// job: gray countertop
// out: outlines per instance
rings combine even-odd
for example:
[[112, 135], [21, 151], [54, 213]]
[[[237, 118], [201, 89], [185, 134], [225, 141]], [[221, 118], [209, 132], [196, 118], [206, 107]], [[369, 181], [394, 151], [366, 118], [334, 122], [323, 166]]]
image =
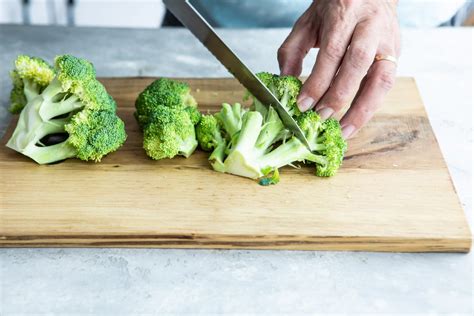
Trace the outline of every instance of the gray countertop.
[[[193, 313], [353, 313], [443, 313], [472, 314], [472, 254], [428, 254], [221, 250], [99, 249], [0, 249], [0, 314], [95, 314], [102, 315], [131, 313], [136, 314]], [[10, 84], [8, 75], [13, 59], [20, 53], [40, 56], [51, 60], [56, 54], [69, 53], [87, 58], [94, 62], [99, 76], [229, 76], [225, 69], [185, 30], [167, 29], [156, 30], [40, 27], [0, 26], [0, 136], [11, 118], [7, 111]], [[461, 202], [471, 223], [472, 219], [472, 51], [473, 29], [435, 29], [403, 30], [403, 55], [400, 61], [399, 74], [416, 78], [432, 124], [446, 160]], [[219, 32], [252, 69], [277, 72], [276, 50], [289, 31], [284, 29], [266, 30], [224, 30]], [[305, 61], [303, 74], [309, 74], [315, 55], [313, 51]]]

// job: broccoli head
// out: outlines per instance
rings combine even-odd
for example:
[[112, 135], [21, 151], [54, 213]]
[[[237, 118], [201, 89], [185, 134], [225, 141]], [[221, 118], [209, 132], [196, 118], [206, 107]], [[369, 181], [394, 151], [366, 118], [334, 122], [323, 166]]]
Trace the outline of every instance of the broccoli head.
[[188, 157], [193, 153], [198, 144], [196, 139], [195, 126], [201, 119], [201, 115], [197, 108], [197, 103], [190, 93], [190, 89], [187, 84], [164, 78], [161, 78], [151, 83], [138, 97], [135, 103], [136, 109], [135, 116], [144, 135], [143, 146], [148, 156], [156, 160], [167, 158], [172, 158], [177, 155]]
[[[95, 77], [95, 70], [91, 63], [86, 60], [69, 55], [62, 55], [55, 58], [55, 76], [39, 95], [30, 100], [21, 112], [17, 125], [12, 136], [8, 141], [7, 146], [31, 158], [40, 164], [50, 163], [74, 157], [84, 160], [100, 161], [103, 156], [119, 148], [126, 139], [126, 135], [123, 121], [115, 114], [116, 106], [115, 102], [102, 85]], [[67, 134], [66, 140], [49, 146], [41, 141], [52, 134]]]
[[9, 111], [14, 114], [19, 114], [25, 105], [35, 97], [39, 95], [42, 91], [52, 80], [54, 76], [54, 69], [47, 62], [40, 58], [23, 55], [19, 55], [14, 62], [14, 69], [9, 73], [12, 79], [13, 87], [10, 94], [10, 106]]

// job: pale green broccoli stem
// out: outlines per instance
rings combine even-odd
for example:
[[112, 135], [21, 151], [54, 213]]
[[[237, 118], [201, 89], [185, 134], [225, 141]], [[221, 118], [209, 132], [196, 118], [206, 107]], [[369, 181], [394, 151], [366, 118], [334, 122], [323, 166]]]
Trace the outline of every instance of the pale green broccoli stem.
[[[84, 107], [84, 105], [77, 96], [73, 95], [65, 97], [65, 92], [60, 81], [56, 77], [46, 88], [41, 94], [44, 100], [44, 105], [39, 109], [39, 113], [42, 119], [46, 121], [55, 117], [60, 116], [75, 110], [80, 109]], [[59, 102], [56, 100], [60, 98]]]
[[40, 95], [28, 103], [20, 114], [17, 125], [12, 136], [8, 141], [7, 146], [15, 150], [22, 152], [29, 146], [34, 145], [42, 138], [48, 134], [64, 132], [64, 125], [68, 122], [69, 118], [48, 120], [46, 121], [40, 116], [39, 112], [44, 105], [44, 98]]
[[219, 143], [209, 157], [209, 159], [210, 163], [214, 170], [224, 173], [225, 171], [224, 161], [226, 148], [226, 144], [225, 141], [223, 141]]
[[296, 137], [292, 137], [290, 140], [282, 144], [272, 151], [266, 154], [259, 159], [259, 163], [262, 170], [267, 169], [277, 169], [290, 164], [296, 161], [304, 161], [306, 160], [314, 162], [322, 162], [323, 157], [314, 154], [309, 151]]
[[75, 157], [77, 154], [77, 150], [71, 145], [66, 141], [53, 145], [44, 147], [38, 146], [34, 143], [32, 143], [26, 148], [21, 152], [25, 155], [31, 158], [40, 164], [46, 164], [66, 159]]
[[36, 84], [33, 80], [23, 79], [23, 89], [27, 102], [29, 102], [39, 95], [39, 91], [40, 89], [37, 83]]
[[273, 108], [269, 108], [269, 110], [265, 120], [266, 122], [262, 127], [259, 136], [255, 145], [257, 152], [257, 156], [262, 155], [270, 150], [271, 145], [280, 140], [281, 140], [284, 134], [285, 128], [282, 122], [277, 113]]
[[196, 138], [194, 131], [189, 137], [184, 140], [183, 141], [180, 147], [179, 154], [187, 158], [193, 153], [196, 148], [198, 144]]
[[255, 155], [255, 145], [259, 137], [260, 131], [262, 124], [263, 119], [260, 113], [251, 111], [243, 115], [242, 122], [242, 127], [235, 145], [229, 154], [229, 155], [236, 151], [243, 153], [247, 153], [253, 156]]
[[237, 103], [232, 107], [229, 103], [223, 103], [221, 112], [216, 113], [216, 118], [220, 120], [224, 128], [229, 135], [229, 138], [231, 138], [240, 130], [242, 125], [241, 114], [241, 105]]

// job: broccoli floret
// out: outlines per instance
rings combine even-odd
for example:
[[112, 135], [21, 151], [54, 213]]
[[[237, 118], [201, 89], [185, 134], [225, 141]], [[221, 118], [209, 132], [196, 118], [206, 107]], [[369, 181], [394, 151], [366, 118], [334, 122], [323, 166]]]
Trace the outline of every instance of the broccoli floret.
[[188, 85], [184, 83], [174, 81], [169, 79], [161, 78], [151, 83], [138, 97], [135, 103], [136, 109], [135, 116], [143, 133], [144, 137], [143, 146], [148, 156], [156, 160], [167, 158], [172, 158], [177, 155], [188, 157], [193, 153], [198, 144], [196, 139], [195, 126], [201, 119], [201, 115], [197, 108], [197, 103], [190, 93], [190, 89]]
[[10, 106], [9, 111], [14, 114], [19, 114], [26, 104], [41, 93], [44, 88], [50, 83], [54, 76], [54, 69], [47, 62], [40, 58], [23, 55], [19, 55], [14, 62], [14, 69], [9, 73], [12, 79], [13, 87], [10, 94]]
[[[325, 177], [334, 175], [341, 164], [346, 147], [338, 121], [333, 119], [322, 121], [318, 115], [312, 111], [302, 113], [298, 118], [298, 123], [305, 133], [312, 148], [308, 148], [285, 127], [275, 109], [271, 107], [267, 108], [264, 116], [258, 111], [243, 111], [243, 115], [236, 120], [233, 109], [230, 105], [224, 104], [222, 110], [214, 115], [204, 115], [197, 127], [197, 133], [200, 146], [204, 151], [213, 151], [209, 159], [213, 168], [218, 171], [255, 179], [259, 179], [259, 184], [264, 185], [276, 184], [280, 180], [278, 169], [287, 165], [291, 165], [295, 162], [316, 163], [316, 175]], [[240, 128], [233, 128], [238, 120]]]
[[207, 151], [211, 151], [217, 147], [217, 146], [225, 141], [221, 134], [220, 126], [218, 121], [214, 115], [203, 115], [199, 123], [196, 127], [196, 134], [199, 145], [202, 150]]
[[347, 144], [342, 135], [340, 124], [337, 120], [332, 118], [322, 121], [317, 113], [313, 111], [306, 111], [298, 119], [298, 123], [305, 135], [310, 145], [311, 149], [317, 156], [312, 161], [316, 163], [316, 176], [326, 177], [333, 176], [337, 171], [342, 163], [343, 158], [347, 147]]
[[[123, 121], [115, 114], [116, 106], [115, 102], [102, 85], [95, 77], [95, 70], [92, 64], [86, 60], [69, 55], [62, 55], [55, 58], [55, 76], [39, 95], [30, 100], [21, 112], [15, 131], [8, 142], [7, 146], [31, 158], [40, 164], [50, 163], [74, 157], [84, 160], [100, 161], [103, 156], [119, 148], [126, 139], [126, 135]], [[42, 139], [50, 135], [59, 133], [66, 133], [67, 137], [64, 141], [50, 146], [41, 143]]]
[[213, 150], [209, 158], [210, 163], [214, 170], [221, 172], [225, 172], [224, 160], [229, 151], [229, 147], [235, 140], [242, 126], [242, 118], [246, 110], [242, 108], [241, 104], [237, 103], [231, 105], [225, 102], [222, 106], [221, 111], [213, 115], [204, 115], [196, 128], [198, 141], [202, 150], [209, 151]]
[[[222, 114], [222, 112], [214, 115], [203, 115], [199, 123], [196, 127], [197, 138], [201, 149], [205, 151], [212, 151], [209, 161], [214, 170], [221, 172], [225, 172], [224, 165], [224, 161], [227, 147], [226, 132], [216, 117]], [[232, 113], [232, 111], [225, 110], [226, 113]]]
[[[201, 148], [207, 151], [214, 150], [209, 158], [213, 168], [217, 171], [229, 173], [256, 179], [267, 176], [259, 182], [263, 185], [274, 184], [278, 182], [279, 176], [277, 169], [296, 161], [303, 161], [314, 156], [299, 140], [294, 137], [287, 141], [289, 133], [276, 112], [272, 107], [267, 110], [265, 117], [258, 111], [244, 111], [239, 104], [230, 105], [225, 103], [219, 114], [203, 116], [197, 127], [197, 134]], [[279, 145], [277, 144], [281, 141], [286, 141]]]
[[193, 153], [197, 146], [195, 131], [193, 122], [188, 112], [182, 108], [178, 108], [159, 106], [148, 116], [149, 120], [143, 129], [144, 137], [143, 146], [148, 156], [156, 160], [167, 158], [172, 158], [177, 155], [181, 155], [187, 158]]
[[170, 107], [188, 107], [195, 108], [197, 107], [197, 103], [193, 96], [191, 95], [189, 86], [185, 83], [180, 82], [165, 78], [161, 78], [154, 81], [141, 92], [136, 100], [135, 105], [136, 109], [135, 116], [142, 128], [147, 122], [147, 116], [154, 112], [155, 108], [159, 105]]
[[[296, 117], [301, 114], [297, 106], [297, 98], [303, 83], [297, 78], [292, 76], [280, 76], [266, 72], [261, 72], [256, 74], [272, 93], [280, 102], [290, 115]], [[267, 107], [263, 105], [260, 101], [253, 97], [252, 109], [265, 115]], [[251, 94], [247, 93], [247, 98]]]

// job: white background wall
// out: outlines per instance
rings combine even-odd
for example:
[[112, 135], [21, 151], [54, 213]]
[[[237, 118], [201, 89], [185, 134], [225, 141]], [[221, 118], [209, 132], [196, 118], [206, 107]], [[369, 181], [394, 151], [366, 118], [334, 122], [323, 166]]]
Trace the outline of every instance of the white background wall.
[[[160, 26], [164, 13], [164, 6], [161, 0], [76, 0], [75, 11], [75, 19], [76, 25], [81, 26], [146, 27], [154, 28]], [[30, 10], [31, 24], [58, 24], [65, 25], [67, 21], [66, 0], [30, 0], [31, 5]], [[22, 23], [22, 9], [21, 0], [0, 0], [0, 23]]]

